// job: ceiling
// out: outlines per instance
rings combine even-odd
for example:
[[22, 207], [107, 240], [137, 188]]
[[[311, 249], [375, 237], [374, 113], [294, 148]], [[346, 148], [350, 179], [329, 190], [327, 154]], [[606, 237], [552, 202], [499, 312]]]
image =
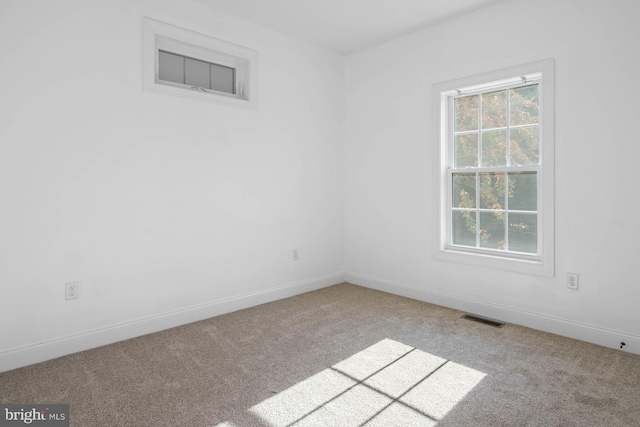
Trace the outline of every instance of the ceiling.
[[415, 31], [505, 0], [195, 0], [261, 25], [324, 47], [339, 53], [350, 53], [405, 34]]

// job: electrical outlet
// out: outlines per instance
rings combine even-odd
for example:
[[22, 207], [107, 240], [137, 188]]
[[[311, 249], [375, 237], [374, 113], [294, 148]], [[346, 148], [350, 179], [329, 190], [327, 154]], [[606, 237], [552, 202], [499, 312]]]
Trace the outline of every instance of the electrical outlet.
[[298, 260], [299, 258], [299, 250], [297, 249], [293, 249], [292, 254], [292, 260]]
[[579, 275], [575, 273], [567, 273], [566, 284], [567, 288], [575, 290], [578, 290], [579, 286]]
[[65, 298], [66, 300], [75, 299], [79, 298], [80, 290], [80, 282], [76, 281], [72, 282], [67, 282], [65, 285]]

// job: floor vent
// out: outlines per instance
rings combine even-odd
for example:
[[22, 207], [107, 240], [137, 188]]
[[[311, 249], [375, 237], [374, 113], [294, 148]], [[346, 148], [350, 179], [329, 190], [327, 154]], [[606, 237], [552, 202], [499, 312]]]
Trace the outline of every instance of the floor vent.
[[502, 322], [495, 320], [478, 316], [469, 314], [464, 314], [461, 318], [481, 323], [498, 328], [500, 328], [505, 325]]

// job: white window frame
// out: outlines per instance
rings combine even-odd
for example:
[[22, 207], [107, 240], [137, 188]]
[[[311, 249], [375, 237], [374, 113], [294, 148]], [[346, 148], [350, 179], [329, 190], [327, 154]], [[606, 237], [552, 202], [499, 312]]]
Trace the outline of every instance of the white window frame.
[[[145, 17], [143, 21], [143, 41], [144, 45], [143, 76], [144, 90], [205, 101], [255, 109], [257, 105], [257, 60], [258, 56], [257, 51], [222, 40], [149, 18]], [[191, 58], [199, 59], [203, 61], [232, 68], [235, 70], [236, 89], [234, 94], [160, 80], [158, 67], [160, 50]]]
[[[437, 175], [434, 181], [436, 186], [435, 192], [439, 195], [434, 232], [436, 240], [434, 259], [550, 277], [554, 274], [554, 59], [547, 60], [437, 84], [433, 88], [435, 141], [437, 141], [438, 153], [435, 157], [437, 162], [434, 169]], [[519, 254], [510, 252], [456, 246], [451, 243], [451, 170], [453, 163], [452, 134], [452, 99], [462, 94], [482, 93], [523, 82], [523, 79], [537, 80], [539, 87], [540, 165], [534, 169], [537, 173], [538, 251], [536, 255]], [[530, 169], [522, 168], [523, 172]]]

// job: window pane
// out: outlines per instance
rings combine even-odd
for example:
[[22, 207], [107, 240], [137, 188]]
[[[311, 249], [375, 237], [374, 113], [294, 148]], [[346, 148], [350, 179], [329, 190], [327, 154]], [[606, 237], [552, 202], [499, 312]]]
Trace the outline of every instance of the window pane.
[[486, 129], [502, 127], [506, 127], [507, 123], [507, 90], [503, 90], [501, 91], [493, 92], [482, 94], [482, 128]]
[[538, 95], [538, 84], [511, 89], [510, 91], [511, 101], [511, 126], [520, 125], [533, 124], [538, 123], [538, 106], [539, 102]]
[[505, 250], [505, 227], [504, 220], [505, 216], [504, 212], [480, 212], [480, 223], [479, 227], [480, 247], [494, 249]]
[[188, 58], [185, 58], [185, 83], [188, 85], [195, 86], [203, 88], [210, 88], [209, 63]]
[[502, 130], [498, 131], [492, 131], [482, 132], [482, 166], [506, 166], [506, 152], [507, 134], [506, 130]]
[[505, 178], [503, 173], [482, 173], [480, 176], [480, 208], [485, 209], [501, 210], [505, 209], [505, 195], [506, 193]]
[[539, 126], [533, 126], [531, 127], [511, 129], [510, 154], [511, 166], [516, 166], [539, 165]]
[[211, 89], [231, 94], [235, 93], [235, 69], [228, 67], [222, 66], [215, 64], [210, 64], [211, 85]]
[[516, 210], [537, 211], [537, 172], [523, 172], [521, 173], [508, 173], [509, 191], [509, 210]]
[[476, 173], [472, 174], [453, 174], [452, 198], [453, 202], [453, 207], [462, 208], [475, 208], [476, 204]]
[[511, 213], [509, 216], [509, 250], [514, 251], [535, 254], [537, 253], [537, 214], [519, 214]]
[[478, 163], [478, 133], [472, 133], [474, 134], [459, 135], [455, 137], [455, 144], [454, 151], [455, 149], [454, 162], [456, 168], [467, 167], [477, 167]]
[[455, 111], [455, 131], [457, 132], [474, 130], [478, 130], [478, 96], [474, 95], [455, 99], [454, 107]]
[[452, 241], [454, 245], [458, 245], [476, 247], [475, 218], [475, 211], [454, 211], [453, 214], [452, 227], [453, 225], [452, 234]]
[[184, 84], [184, 57], [166, 52], [162, 51], [159, 51], [158, 64], [158, 79], [161, 80]]

